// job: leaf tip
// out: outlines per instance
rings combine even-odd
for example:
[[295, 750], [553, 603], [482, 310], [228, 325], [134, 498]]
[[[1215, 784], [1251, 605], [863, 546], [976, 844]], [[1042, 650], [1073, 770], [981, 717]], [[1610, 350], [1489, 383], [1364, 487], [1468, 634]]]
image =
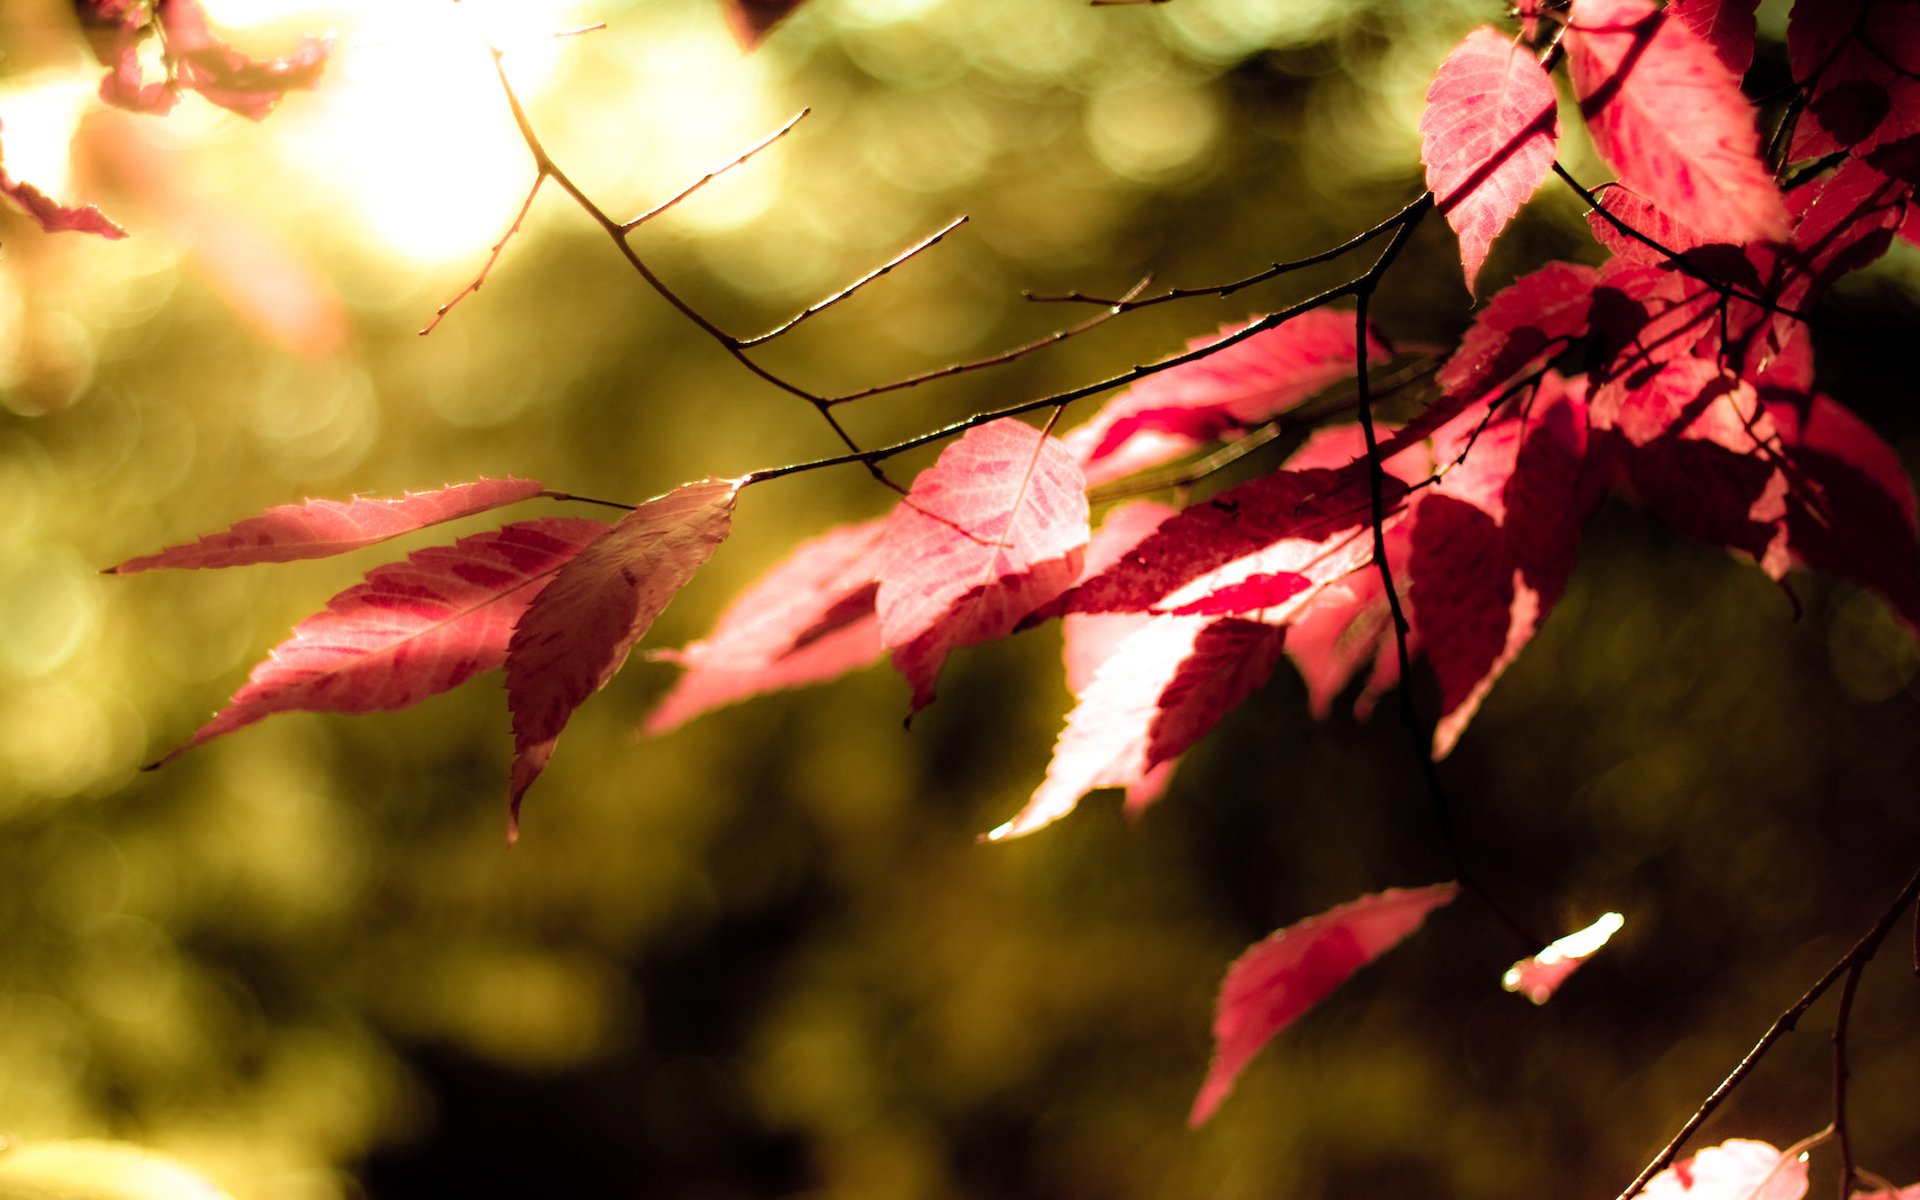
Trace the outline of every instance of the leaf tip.
[[1572, 973], [1589, 957], [1603, 947], [1624, 924], [1624, 916], [1610, 910], [1588, 927], [1554, 941], [1536, 955], [1516, 963], [1503, 974], [1502, 985], [1505, 990], [1522, 994], [1535, 1005], [1544, 1005]]

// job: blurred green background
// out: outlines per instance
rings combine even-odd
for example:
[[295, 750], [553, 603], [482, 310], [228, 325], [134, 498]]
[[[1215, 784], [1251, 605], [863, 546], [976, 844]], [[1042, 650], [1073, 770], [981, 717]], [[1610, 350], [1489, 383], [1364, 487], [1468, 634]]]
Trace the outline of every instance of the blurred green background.
[[[1920, 857], [1920, 651], [1870, 595], [1798, 575], [1792, 592], [1616, 503], [1595, 519], [1571, 593], [1443, 766], [1472, 866], [1533, 924], [1563, 932], [1619, 908], [1627, 929], [1545, 1009], [1497, 989], [1515, 949], [1488, 915], [1463, 901], [1264, 1051], [1211, 1126], [1183, 1125], [1208, 1057], [1212, 997], [1228, 961], [1267, 931], [1368, 891], [1447, 876], [1417, 767], [1394, 720], [1312, 722], [1287, 670], [1189, 757], [1163, 803], [1129, 823], [1109, 793], [1032, 839], [978, 846], [1040, 778], [1067, 699], [1052, 628], [960, 654], [908, 733], [903, 685], [885, 669], [718, 713], [652, 743], [632, 732], [673, 671], [639, 660], [577, 713], [509, 851], [502, 848], [509, 735], [497, 676], [388, 717], [277, 716], [148, 775], [136, 767], [187, 736], [291, 625], [399, 549], [244, 571], [100, 577], [100, 567], [305, 495], [386, 494], [508, 472], [616, 500], [833, 451], [809, 409], [751, 378], [647, 291], [595, 229], [550, 188], [485, 285], [427, 339], [414, 332], [476, 272], [532, 178], [465, 9], [439, 3], [208, 3], [241, 46], [272, 54], [303, 31], [339, 31], [328, 79], [257, 126], [190, 99], [164, 120], [102, 110], [66, 4], [16, 0], [0, 16], [0, 132], [8, 171], [126, 224], [126, 242], [41, 234], [9, 209], [0, 224], [0, 1132], [17, 1145], [117, 1138], [171, 1156], [241, 1197], [419, 1196], [479, 1192], [684, 1197], [1611, 1197], [1765, 1027], [1864, 928]], [[1227, 0], [1092, 9], [1076, 0], [813, 0], [750, 58], [731, 44], [714, 0], [481, 7], [554, 157], [617, 215], [646, 210], [810, 106], [794, 133], [648, 228], [638, 246], [686, 298], [739, 333], [769, 327], [964, 212], [962, 232], [769, 349], [768, 364], [820, 390], [855, 388], [1015, 343], [1082, 315], [1019, 293], [1215, 282], [1336, 242], [1419, 192], [1417, 119], [1434, 66], [1499, 4]], [[1023, 362], [843, 409], [866, 445], [1118, 370], [1341, 277], [1336, 268], [1234, 298], [1147, 310]], [[1822, 382], [1914, 459], [1915, 254], [1905, 247], [1831, 298], [1819, 340]], [[1854, 1024], [1857, 1156], [1901, 1183], [1920, 1178], [1920, 999], [1899, 936], [1868, 976]], [[656, 647], [700, 637], [724, 603], [803, 536], [885, 510], [890, 495], [855, 471], [804, 475], [744, 495], [731, 540], [647, 638]], [[1828, 1002], [1702, 1135], [1797, 1140], [1829, 1119]], [[1403, 343], [1444, 343], [1471, 318], [1452, 239], [1430, 221], [1379, 300], [1379, 319]], [[1493, 253], [1488, 286], [1555, 256], [1593, 257], [1572, 197], [1548, 189]], [[1762, 47], [1758, 91], [1783, 77], [1778, 40]], [[540, 34], [603, 19], [607, 30], [557, 41]]]

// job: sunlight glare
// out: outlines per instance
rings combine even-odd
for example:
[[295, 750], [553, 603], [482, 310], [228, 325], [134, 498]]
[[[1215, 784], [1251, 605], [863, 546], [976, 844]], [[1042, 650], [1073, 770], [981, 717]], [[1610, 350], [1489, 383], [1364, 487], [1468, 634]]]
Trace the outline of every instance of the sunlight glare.
[[280, 119], [301, 115], [287, 131], [288, 151], [318, 189], [334, 197], [360, 228], [415, 266], [477, 259], [505, 231], [533, 179], [533, 171], [474, 26], [507, 52], [506, 67], [522, 102], [532, 102], [552, 79], [566, 40], [551, 35], [573, 27], [565, 0], [500, 0], [491, 4], [385, 4], [362, 0], [334, 26], [348, 33], [337, 44], [337, 75], [309, 107], [287, 109]]
[[54, 199], [70, 203], [83, 202], [70, 195], [70, 147], [82, 114], [93, 99], [96, 83], [67, 72], [39, 73], [8, 82], [0, 91], [0, 141], [4, 146], [4, 168], [11, 179], [29, 183]]

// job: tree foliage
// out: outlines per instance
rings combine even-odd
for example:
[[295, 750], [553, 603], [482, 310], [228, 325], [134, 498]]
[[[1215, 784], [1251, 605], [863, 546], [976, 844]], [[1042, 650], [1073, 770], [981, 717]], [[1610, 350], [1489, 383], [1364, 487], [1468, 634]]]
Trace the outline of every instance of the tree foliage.
[[[1426, 189], [1348, 240], [1211, 285], [1038, 297], [1093, 314], [1003, 350], [835, 393], [801, 381], [767, 351], [952, 233], [957, 221], [758, 335], [745, 336], [657, 272], [643, 243], [657, 219], [721, 172], [632, 219], [617, 219], [546, 142], [515, 86], [512, 50], [482, 41], [533, 172], [523, 206], [476, 274], [421, 332], [458, 326], [548, 184], [612, 242], [612, 253], [746, 377], [811, 409], [837, 447], [674, 488], [636, 504], [487, 476], [405, 496], [281, 504], [197, 540], [127, 559], [111, 573], [285, 562], [346, 553], [511, 504], [547, 500], [627, 509], [621, 518], [524, 518], [372, 566], [263, 660], [225, 708], [157, 763], [282, 711], [365, 713], [404, 708], [502, 666], [512, 730], [509, 841], [519, 836], [521, 803], [570, 723], [731, 535], [736, 505], [828, 470], [869, 475], [888, 508], [857, 524], [823, 521], [734, 601], [704, 639], [647, 653], [684, 671], [645, 723], [657, 735], [734, 701], [830, 680], [886, 657], [904, 681], [909, 716], [932, 704], [950, 658], [1058, 620], [1074, 704], [1025, 805], [982, 837], [1007, 842], [1064, 819], [1094, 790], [1123, 787], [1135, 815], [1166, 793], [1175, 764], [1292, 661], [1319, 717], [1356, 686], [1361, 716], [1390, 690], [1435, 821], [1428, 832], [1452, 881], [1386, 888], [1290, 922], [1235, 961], [1218, 993], [1214, 1059], [1190, 1116], [1207, 1121], [1261, 1047], [1461, 893], [1524, 954], [1507, 984], [1544, 1003], [1607, 934], [1548, 939], [1499, 865], [1477, 871], [1439, 762], [1473, 739], [1473, 720], [1569, 596], [1587, 531], [1614, 497], [1646, 508], [1683, 536], [1747, 561], [1781, 586], [1802, 567], [1878, 596], [1910, 635], [1920, 628], [1920, 563], [1914, 494], [1895, 446], [1825, 389], [1823, 304], [1912, 236], [1920, 103], [1902, 65], [1920, 10], [1888, 2], [1795, 6], [1785, 32], [1788, 85], [1757, 101], [1742, 84], [1758, 44], [1753, 4], [1574, 0], [1463, 31], [1433, 69], [1417, 131]], [[1900, 1194], [1854, 1158], [1847, 1118], [1847, 1025], [1865, 966], [1920, 890], [1917, 875], [1648, 1161], [1623, 1196], [1799, 1197], [1809, 1185], [1803, 1150], [1832, 1144], [1840, 1193]], [[250, 58], [217, 35], [194, 0], [80, 5], [107, 104], [164, 116], [186, 91], [254, 120], [321, 79], [329, 44], [308, 38], [282, 57]], [[1018, 394], [977, 386], [967, 414], [871, 442], [854, 433], [850, 405], [977, 381], [1150, 311], [1215, 300], [1357, 258], [1346, 275], [1136, 366]], [[1805, 1010], [1837, 986], [1831, 1123], [1793, 1150], [1738, 1138], [1682, 1158], [1684, 1145]], [[1383, 319], [1415, 238], [1439, 220], [1456, 238], [1459, 278], [1478, 302], [1458, 339], [1435, 346]], [[1500, 254], [1531, 199], [1554, 177], [1585, 206], [1589, 246], [1566, 259]], [[121, 226], [5, 177], [6, 193], [45, 231], [120, 236]], [[806, 5], [733, 1], [721, 9], [745, 50]], [[1565, 163], [1576, 124], [1615, 178], [1588, 186]], [[776, 152], [792, 122], [721, 170]], [[897, 464], [934, 445], [939, 456], [909, 478]]]

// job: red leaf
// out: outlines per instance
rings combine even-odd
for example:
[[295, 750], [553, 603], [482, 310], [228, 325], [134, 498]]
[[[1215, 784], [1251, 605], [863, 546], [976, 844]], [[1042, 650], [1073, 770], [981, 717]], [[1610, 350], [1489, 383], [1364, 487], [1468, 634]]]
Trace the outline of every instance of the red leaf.
[[1573, 0], [1565, 42], [1573, 83], [1598, 150], [1629, 184], [1709, 239], [1734, 243], [1785, 238], [1789, 224], [1784, 199], [1761, 160], [1753, 111], [1734, 77], [1705, 42], [1680, 21], [1667, 19], [1649, 0]]
[[113, 240], [124, 238], [127, 231], [106, 217], [95, 205], [67, 206], [51, 199], [32, 184], [12, 179], [4, 170], [0, 168], [0, 191], [33, 218], [48, 233], [71, 231], [91, 233]]
[[[1328, 387], [1353, 376], [1356, 359], [1355, 313], [1347, 309], [1316, 308], [1201, 358], [1147, 377], [1108, 403], [1094, 418], [1067, 434], [1062, 441], [1082, 464], [1089, 484], [1097, 484], [1165, 463], [1210, 440], [1233, 437], [1293, 408]], [[1392, 348], [1369, 327], [1368, 352], [1370, 362], [1383, 363], [1392, 357]], [[1246, 326], [1233, 325], [1187, 345], [1188, 354], [1234, 335]]]
[[1794, 5], [1788, 23], [1788, 51], [1794, 78], [1807, 89], [1806, 117], [1797, 123], [1791, 153], [1797, 159], [1818, 157], [1843, 148], [1858, 154], [1920, 131], [1920, 14], [1907, 0], [1825, 0]]
[[1808, 1167], [1803, 1157], [1787, 1158], [1781, 1151], [1762, 1141], [1731, 1139], [1677, 1163], [1655, 1176], [1637, 1196], [1638, 1200], [1802, 1200], [1808, 1189]]
[[1624, 923], [1621, 914], [1609, 911], [1590, 926], [1554, 941], [1535, 955], [1514, 964], [1503, 976], [1502, 985], [1508, 991], [1523, 994], [1536, 1005], [1544, 1004], [1584, 961], [1605, 945]]
[[1062, 594], [1078, 576], [1089, 537], [1088, 509], [1081, 470], [1059, 442], [1016, 420], [1001, 419], [969, 431], [920, 476], [887, 521], [882, 538], [877, 608], [883, 645], [893, 650], [892, 661], [911, 686], [914, 712], [933, 700], [937, 677], [949, 651], [1005, 636], [1027, 615]]
[[1436, 437], [1436, 459], [1450, 463], [1468, 454], [1418, 501], [1414, 514], [1408, 570], [1411, 622], [1440, 683], [1441, 715], [1435, 727], [1433, 753], [1436, 758], [1447, 755], [1495, 681], [1531, 639], [1565, 590], [1586, 511], [1581, 484], [1586, 419], [1571, 401], [1557, 397], [1494, 422], [1478, 434], [1464, 422]]
[[228, 530], [120, 563], [106, 573], [126, 574], [162, 568], [215, 568], [326, 557], [362, 548], [426, 527], [531, 498], [544, 490], [538, 481], [510, 478], [484, 479], [391, 499], [355, 497], [347, 501], [310, 499], [300, 504], [278, 506], [232, 525]]
[[782, 21], [802, 4], [805, 0], [721, 0], [724, 15], [738, 43], [743, 49], [751, 51]]
[[406, 561], [374, 568], [361, 583], [330, 599], [326, 610], [306, 620], [258, 666], [225, 708], [184, 743], [152, 765], [163, 765], [195, 746], [276, 713], [291, 710], [363, 713], [404, 708], [457, 685], [477, 673], [503, 664], [515, 623], [550, 577], [608, 528], [600, 522], [574, 518], [546, 518], [512, 525], [413, 553]]
[[1027, 834], [1069, 813], [1086, 792], [1098, 787], [1136, 785], [1155, 767], [1180, 755], [1266, 680], [1280, 654], [1285, 631], [1256, 621], [1160, 616], [1129, 635], [1101, 664], [1059, 736], [1046, 778], [1019, 814], [985, 835], [991, 841]]
[[1751, 64], [1754, 54], [1759, 0], [1670, 0], [1666, 10], [1671, 18], [1682, 23], [1713, 49], [1717, 58], [1734, 76], [1743, 76]]
[[1195, 1127], [1207, 1121], [1229, 1092], [1240, 1070], [1264, 1044], [1367, 964], [1417, 930], [1430, 912], [1454, 899], [1459, 889], [1453, 882], [1419, 888], [1391, 889], [1365, 896], [1280, 930], [1243, 953], [1229, 969], [1220, 992], [1214, 1025], [1215, 1053], [1209, 1073], [1198, 1094], [1188, 1122]]
[[685, 674], [645, 720], [647, 734], [661, 734], [706, 711], [766, 692], [827, 680], [876, 660], [882, 651], [874, 602], [882, 520], [838, 528], [804, 543], [739, 597], [724, 611], [710, 636], [676, 651], [662, 651], [653, 656], [687, 667]]
[[1495, 295], [1478, 313], [1474, 323], [1438, 375], [1438, 381], [1449, 396], [1475, 399], [1516, 376], [1536, 369], [1586, 331], [1597, 273], [1592, 267], [1555, 261], [1519, 279]]
[[[1189, 507], [1164, 523], [1111, 568], [1082, 582], [1052, 607], [1061, 612], [1110, 612], [1173, 608], [1192, 603], [1257, 574], [1305, 574], [1321, 587], [1371, 560], [1371, 541], [1366, 535], [1370, 510], [1364, 462], [1337, 469], [1281, 470], [1226, 490], [1207, 502]], [[1314, 593], [1299, 593], [1262, 619], [1279, 624]], [[1390, 474], [1384, 498], [1390, 507], [1399, 504], [1406, 485]]]
[[517, 838], [519, 805], [528, 787], [540, 775], [575, 707], [608, 682], [624, 662], [631, 647], [728, 534], [740, 481], [710, 479], [682, 486], [635, 509], [567, 564], [533, 603], [515, 628], [506, 659], [508, 700], [513, 719], [516, 755], [511, 776], [509, 840]]
[[1491, 243], [1543, 181], [1552, 164], [1559, 134], [1555, 93], [1547, 73], [1525, 48], [1490, 26], [1472, 31], [1442, 64], [1427, 93], [1427, 106], [1420, 124], [1426, 180], [1439, 209], [1460, 238], [1462, 261], [1470, 295]]
[[1920, 631], [1920, 548], [1916, 547], [1915, 497], [1897, 453], [1854, 414], [1826, 396], [1814, 396], [1802, 412], [1792, 404], [1769, 402], [1768, 409], [1791, 462], [1786, 519], [1788, 546], [1795, 555], [1817, 567], [1846, 576], [1882, 594], [1913, 630]]
[[207, 101], [255, 120], [263, 119], [290, 90], [315, 88], [330, 52], [328, 39], [305, 37], [291, 55], [265, 60], [251, 60], [212, 34], [198, 0], [156, 0], [155, 13], [166, 40], [168, 55], [174, 60], [176, 84], [198, 91]]
[[1677, 219], [1659, 205], [1629, 188], [1618, 184], [1608, 184], [1595, 191], [1602, 207], [1588, 212], [1587, 221], [1597, 240], [1614, 255], [1645, 265], [1666, 266], [1670, 257], [1653, 246], [1623, 232], [1606, 214], [1610, 214], [1661, 247], [1680, 255], [1706, 245], [1715, 244]]

